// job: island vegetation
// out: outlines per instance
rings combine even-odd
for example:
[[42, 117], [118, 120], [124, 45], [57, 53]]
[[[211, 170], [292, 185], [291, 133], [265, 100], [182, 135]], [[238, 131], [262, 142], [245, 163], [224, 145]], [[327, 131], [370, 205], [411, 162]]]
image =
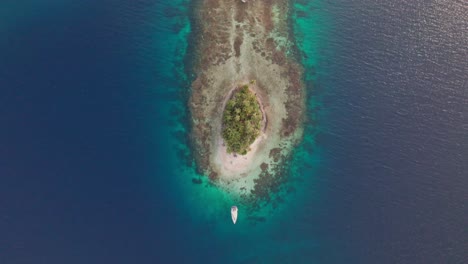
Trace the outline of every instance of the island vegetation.
[[255, 94], [249, 90], [248, 85], [245, 85], [236, 90], [231, 98], [227, 103], [223, 115], [223, 128], [222, 135], [227, 147], [227, 153], [235, 153], [245, 155], [248, 151], [250, 146], [260, 134], [261, 129], [262, 113]]

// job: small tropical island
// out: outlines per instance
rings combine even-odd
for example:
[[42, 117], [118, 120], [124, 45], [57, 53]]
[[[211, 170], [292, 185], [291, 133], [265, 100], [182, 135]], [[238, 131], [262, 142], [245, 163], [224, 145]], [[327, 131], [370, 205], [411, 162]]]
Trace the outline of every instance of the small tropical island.
[[262, 113], [256, 95], [250, 90], [248, 85], [244, 85], [236, 90], [227, 103], [223, 115], [223, 127], [222, 136], [227, 146], [227, 153], [234, 153], [244, 155], [249, 151], [249, 147], [260, 134], [261, 130]]
[[286, 0], [254, 1], [212, 0], [208, 1], [197, 1], [193, 21], [196, 34], [193, 38], [194, 55], [191, 63], [194, 79], [191, 85], [189, 103], [191, 125], [190, 138], [194, 149], [193, 153], [198, 173], [207, 176], [210, 183], [226, 190], [230, 193], [246, 199], [266, 198], [272, 192], [280, 192], [279, 185], [285, 182], [287, 163], [291, 156], [293, 150], [302, 139], [306, 95], [303, 80], [303, 70], [298, 59], [294, 41], [291, 37], [290, 14], [291, 2]]

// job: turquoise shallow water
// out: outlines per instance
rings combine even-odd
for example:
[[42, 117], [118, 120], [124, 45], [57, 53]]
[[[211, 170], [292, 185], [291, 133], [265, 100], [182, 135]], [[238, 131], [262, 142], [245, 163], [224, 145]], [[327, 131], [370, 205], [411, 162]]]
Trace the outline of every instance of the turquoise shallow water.
[[[294, 4], [294, 27], [290, 29], [299, 37], [296, 39], [299, 49], [308, 56], [302, 56], [305, 67], [305, 77], [309, 96], [308, 101], [308, 119], [304, 141], [296, 149], [284, 172], [288, 174], [288, 180], [282, 187], [282, 191], [272, 194], [271, 200], [254, 209], [243, 200], [209, 183], [205, 176], [197, 174], [191, 156], [186, 135], [189, 128], [188, 116], [184, 116], [171, 122], [170, 131], [172, 140], [168, 142], [170, 157], [171, 179], [165, 181], [165, 186], [177, 193], [178, 197], [172, 201], [190, 223], [187, 227], [196, 230], [203, 230], [192, 246], [200, 249], [200, 257], [226, 261], [225, 256], [230, 255], [233, 263], [245, 261], [272, 261], [276, 263], [283, 261], [302, 262], [314, 255], [320, 255], [322, 245], [318, 237], [308, 233], [303, 221], [314, 218], [313, 211], [304, 211], [304, 209], [319, 206], [321, 193], [318, 178], [320, 166], [325, 163], [320, 148], [315, 139], [320, 127], [318, 123], [320, 112], [319, 94], [314, 91], [314, 82], [319, 74], [315, 67], [321, 59], [319, 54], [325, 46], [319, 39], [325, 39], [328, 23], [326, 14], [315, 14], [304, 16], [300, 13], [322, 8], [320, 1], [313, 4]], [[169, 23], [175, 23], [181, 29], [170, 36], [169, 44], [162, 54], [175, 54], [175, 59], [171, 62], [173, 66], [166, 78], [181, 80], [178, 93], [182, 101], [174, 103], [172, 113], [183, 113], [184, 101], [191, 78], [189, 68], [184, 71], [179, 67], [190, 65], [189, 61], [182, 65], [183, 59], [191, 59], [185, 53], [186, 41], [190, 39], [190, 21], [183, 17], [190, 14], [190, 10], [182, 7], [177, 2], [162, 8], [179, 15], [167, 18]], [[233, 203], [239, 205], [239, 218], [235, 227], [230, 220], [230, 207]], [[203, 248], [214, 248], [216, 252], [203, 252]], [[302, 221], [296, 222], [298, 216], [303, 217]], [[243, 252], [240, 256], [237, 252]]]
[[[388, 263], [416, 263], [423, 259], [431, 259], [428, 249], [434, 248], [433, 259], [463, 258], [463, 255], [452, 254], [444, 250], [449, 244], [437, 248], [431, 239], [418, 234], [413, 239], [422, 243], [413, 250], [423, 253], [405, 255], [413, 246], [400, 230], [415, 230], [417, 223], [434, 224], [413, 214], [410, 210], [419, 210], [428, 206], [422, 203], [413, 208], [407, 204], [409, 197], [426, 197], [433, 195], [417, 184], [399, 182], [402, 174], [397, 173], [399, 160], [391, 156], [382, 156], [383, 150], [393, 148], [395, 152], [412, 153], [406, 147], [404, 137], [418, 137], [416, 133], [403, 124], [414, 122], [425, 127], [425, 116], [414, 116], [408, 121], [407, 106], [424, 103], [418, 102], [418, 89], [388, 73], [400, 71], [395, 55], [413, 45], [430, 45], [415, 37], [410, 44], [393, 29], [391, 21], [402, 21], [402, 25], [416, 23], [424, 36], [423, 40], [444, 27], [435, 19], [433, 24], [423, 24], [423, 17], [432, 16], [433, 7], [423, 6], [424, 13], [409, 23], [400, 13], [411, 14], [419, 5], [405, 5], [402, 11], [392, 6], [361, 3], [331, 3], [324, 1], [294, 1], [292, 31], [299, 49], [299, 57], [305, 69], [305, 80], [307, 87], [307, 119], [304, 140], [297, 148], [287, 166], [288, 179], [283, 191], [273, 195], [272, 201], [244, 214], [241, 205], [238, 223], [234, 227], [229, 220], [229, 209], [232, 204], [243, 204], [237, 198], [209, 184], [206, 179], [196, 174], [193, 166], [174, 165], [175, 174], [174, 187], [181, 194], [179, 202], [184, 205], [183, 213], [190, 221], [190, 227], [200, 231], [194, 241], [200, 258], [221, 261], [230, 256], [234, 263]], [[394, 130], [383, 130], [389, 120], [385, 113], [394, 112], [402, 118], [391, 117], [395, 128], [402, 124], [402, 140], [395, 143]], [[414, 70], [417, 53], [396, 58], [399, 62], [407, 65], [405, 75]], [[442, 87], [465, 87], [462, 75], [457, 75], [443, 81]], [[414, 100], [396, 110], [392, 101], [414, 91]], [[409, 166], [406, 170], [415, 177], [424, 173], [432, 181], [438, 177], [421, 168]], [[438, 157], [438, 152], [461, 153], [461, 149], [449, 144], [427, 156]], [[466, 170], [458, 163], [450, 165], [443, 160], [449, 170], [454, 171], [454, 180]], [[439, 215], [444, 220], [452, 214], [465, 218], [457, 201], [453, 212]], [[454, 67], [458, 69], [464, 64], [457, 64], [461, 50], [455, 47]], [[432, 68], [419, 72], [421, 81], [430, 76]], [[453, 6], [439, 5], [435, 9], [453, 12]], [[449, 221], [450, 231], [460, 227], [459, 221]], [[454, 111], [461, 111], [463, 97], [458, 99]], [[387, 85], [396, 91], [400, 87], [405, 87], [396, 98]], [[433, 53], [425, 58], [429, 61], [438, 59], [439, 53]], [[449, 232], [433, 232], [431, 237], [442, 237]], [[395, 40], [385, 47], [379, 38]], [[417, 156], [405, 154], [408, 160], [418, 160]], [[381, 91], [381, 97], [375, 97], [372, 91]], [[462, 119], [448, 119], [460, 125]], [[422, 210], [422, 215], [430, 216], [432, 212]], [[449, 137], [446, 142], [456, 142], [457, 138]], [[453, 43], [461, 44], [460, 40], [453, 36]], [[202, 180], [202, 184], [194, 184], [193, 179]], [[408, 224], [396, 224], [407, 218]], [[364, 83], [369, 86], [362, 95]], [[182, 142], [182, 149], [191, 153]], [[379, 104], [388, 106], [385, 111]], [[388, 62], [397, 64], [386, 67]], [[209, 253], [203, 250], [210, 247]], [[445, 200], [439, 196], [438, 201]]]
[[[466, 34], [468, 9], [460, 2], [397, 1], [295, 1], [291, 28], [300, 52], [298, 57], [304, 66], [307, 89], [307, 119], [304, 139], [287, 164], [288, 181], [272, 201], [252, 210], [238, 198], [209, 184], [206, 178], [196, 173], [188, 138], [190, 120], [186, 107], [190, 84], [191, 35], [197, 32], [190, 22], [193, 1], [188, 0], [166, 1], [153, 0], [131, 1], [30, 1], [19, 3], [4, 0], [0, 5], [0, 118], [3, 125], [0, 134], [0, 263], [359, 263], [466, 263], [467, 190], [468, 120], [467, 41]], [[240, 207], [237, 225], [231, 224], [230, 207], [233, 203]]]

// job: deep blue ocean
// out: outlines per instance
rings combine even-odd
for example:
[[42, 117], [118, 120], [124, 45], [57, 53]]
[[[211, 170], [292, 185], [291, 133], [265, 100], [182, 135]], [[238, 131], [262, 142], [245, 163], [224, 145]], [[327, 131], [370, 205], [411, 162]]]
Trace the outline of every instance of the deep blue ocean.
[[294, 8], [291, 30], [301, 54], [308, 94], [305, 136], [290, 161], [290, 193], [283, 195], [281, 204], [265, 205], [265, 210], [249, 216], [239, 215], [239, 224], [231, 225], [229, 213], [232, 197], [207, 182], [195, 172], [188, 136], [190, 117], [186, 107], [192, 75], [189, 67], [197, 31], [193, 24], [193, 1], [183, 0], [11, 1], [0, 1], [0, 264], [149, 263], [417, 263], [468, 263], [468, 4], [464, 1], [291, 0]]

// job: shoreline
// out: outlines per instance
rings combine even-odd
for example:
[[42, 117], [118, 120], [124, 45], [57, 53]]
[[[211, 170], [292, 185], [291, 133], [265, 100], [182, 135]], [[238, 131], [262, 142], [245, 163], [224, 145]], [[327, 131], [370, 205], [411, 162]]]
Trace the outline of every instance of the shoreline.
[[[289, 16], [288, 0], [274, 0], [268, 3], [260, 1], [250, 1], [246, 3], [228, 0], [207, 0], [200, 2], [195, 12], [195, 21], [200, 31], [196, 48], [198, 56], [194, 64], [194, 72], [197, 78], [193, 81], [189, 105], [192, 118], [192, 133], [191, 137], [195, 147], [194, 155], [200, 172], [208, 176], [213, 183], [236, 193], [251, 193], [256, 187], [256, 180], [264, 173], [279, 176], [276, 167], [280, 166], [293, 148], [302, 139], [302, 122], [304, 117], [305, 99], [305, 92], [302, 80], [302, 69], [289, 52], [293, 45], [289, 38]], [[225, 105], [235, 89], [241, 84], [249, 83], [249, 80], [256, 80], [256, 85], [248, 85], [256, 95], [262, 110], [264, 122], [261, 135], [254, 141], [249, 152], [245, 155], [234, 155], [226, 153], [221, 134], [222, 128], [222, 116]]]
[[[227, 149], [225, 146], [224, 140], [221, 133], [223, 128], [222, 121], [220, 127], [220, 132], [216, 134], [215, 144], [216, 148], [213, 158], [213, 165], [219, 171], [224, 173], [222, 179], [226, 180], [246, 177], [250, 167], [255, 158], [255, 155], [259, 147], [262, 147], [268, 137], [268, 134], [266, 130], [267, 122], [268, 118], [264, 108], [262, 100], [257, 95], [257, 89], [255, 84], [249, 84], [249, 90], [254, 93], [259, 104], [262, 115], [261, 133], [250, 146], [250, 150], [244, 155], [234, 153], [232, 154], [227, 153]], [[241, 83], [231, 89], [226, 96], [222, 104], [222, 113], [227, 105], [226, 104], [232, 97], [235, 90], [239, 89], [239, 85], [247, 82], [239, 82]]]

